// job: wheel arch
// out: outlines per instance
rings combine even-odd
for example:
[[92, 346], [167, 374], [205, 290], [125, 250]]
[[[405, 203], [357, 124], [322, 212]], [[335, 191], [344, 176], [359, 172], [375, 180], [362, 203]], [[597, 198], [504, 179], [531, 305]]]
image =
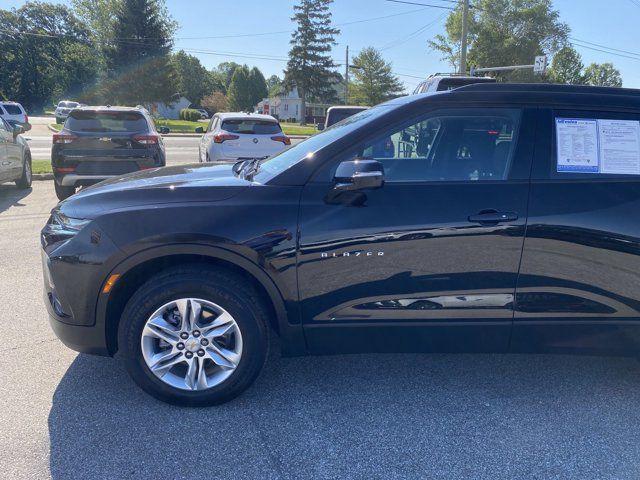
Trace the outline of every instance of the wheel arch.
[[112, 269], [107, 278], [114, 274], [120, 275], [111, 292], [99, 295], [96, 310], [96, 320], [103, 322], [107, 349], [112, 356], [118, 351], [117, 339], [120, 317], [129, 298], [149, 277], [162, 271], [179, 265], [196, 264], [200, 266], [207, 264], [214, 268], [231, 270], [241, 275], [254, 284], [265, 306], [269, 311], [270, 326], [280, 335], [283, 353], [290, 355], [298, 355], [307, 352], [301, 326], [297, 323], [292, 325], [288, 320], [288, 314], [282, 293], [268, 274], [252, 261], [234, 252], [221, 248], [199, 245], [170, 245], [145, 250], [128, 258]]

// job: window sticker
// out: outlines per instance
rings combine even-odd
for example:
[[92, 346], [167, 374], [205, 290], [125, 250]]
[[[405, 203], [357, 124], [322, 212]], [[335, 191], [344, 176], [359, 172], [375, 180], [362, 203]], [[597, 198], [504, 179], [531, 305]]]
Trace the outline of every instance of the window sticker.
[[578, 119], [556, 118], [556, 124], [557, 146], [557, 172], [566, 172], [599, 173], [598, 145], [598, 137], [597, 120], [587, 119]]
[[601, 164], [601, 173], [620, 174], [640, 174], [640, 121], [614, 120], [598, 120], [599, 148], [599, 152]]
[[557, 151], [557, 172], [565, 173], [640, 174], [640, 121], [624, 120], [556, 118]]

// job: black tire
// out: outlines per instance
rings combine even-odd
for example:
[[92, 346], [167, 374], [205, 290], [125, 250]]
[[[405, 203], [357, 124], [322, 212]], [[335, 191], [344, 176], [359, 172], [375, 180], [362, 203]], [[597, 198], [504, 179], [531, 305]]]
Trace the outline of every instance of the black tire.
[[57, 197], [60, 201], [64, 200], [75, 194], [76, 190], [74, 186], [63, 186], [54, 181], [55, 192]]
[[29, 154], [25, 154], [25, 156], [22, 173], [21, 177], [15, 181], [17, 188], [22, 189], [27, 189], [31, 188], [32, 182], [32, 165], [31, 158]]
[[[167, 270], [151, 278], [135, 292], [126, 305], [121, 318], [118, 333], [118, 346], [128, 372], [134, 381], [146, 392], [159, 400], [180, 406], [203, 407], [224, 403], [236, 397], [252, 384], [259, 374], [267, 358], [268, 344], [267, 311], [257, 291], [241, 276], [229, 271], [192, 266], [186, 266]], [[240, 330], [243, 344], [242, 356], [234, 372], [221, 383], [205, 390], [197, 391], [184, 390], [168, 385], [150, 371], [143, 357], [141, 346], [141, 335], [147, 319], [160, 307], [173, 300], [186, 297], [207, 300], [220, 306], [233, 316]]]

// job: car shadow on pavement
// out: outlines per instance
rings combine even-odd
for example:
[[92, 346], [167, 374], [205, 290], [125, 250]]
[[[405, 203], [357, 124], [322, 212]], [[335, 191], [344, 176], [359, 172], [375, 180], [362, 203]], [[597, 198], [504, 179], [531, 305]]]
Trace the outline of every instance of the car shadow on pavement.
[[15, 186], [10, 184], [0, 184], [0, 213], [12, 207], [19, 207], [26, 206], [22, 203], [19, 202], [33, 191], [31, 188], [27, 189], [19, 189]]
[[640, 366], [635, 359], [529, 355], [360, 355], [294, 358], [282, 358], [273, 353], [257, 382], [237, 400], [218, 407], [199, 409], [180, 408], [160, 403], [139, 390], [127, 376], [119, 360], [79, 355], [65, 374], [54, 395], [49, 418], [51, 476], [55, 479], [150, 478], [491, 478], [635, 478], [640, 460]]

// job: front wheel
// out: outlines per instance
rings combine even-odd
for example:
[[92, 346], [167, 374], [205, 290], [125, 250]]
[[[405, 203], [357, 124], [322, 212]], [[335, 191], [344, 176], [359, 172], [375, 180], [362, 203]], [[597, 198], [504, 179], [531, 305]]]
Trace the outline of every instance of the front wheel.
[[119, 350], [123, 356], [126, 368], [133, 379], [141, 388], [159, 400], [183, 406], [210, 406], [226, 402], [236, 397], [253, 382], [261, 370], [265, 361], [268, 347], [266, 320], [266, 313], [259, 295], [246, 280], [232, 272], [218, 271], [196, 267], [187, 267], [167, 271], [152, 278], [135, 293], [126, 305], [119, 328]]
[[63, 186], [54, 181], [55, 192], [57, 197], [60, 201], [64, 200], [69, 197], [75, 194], [75, 187], [73, 186]]

